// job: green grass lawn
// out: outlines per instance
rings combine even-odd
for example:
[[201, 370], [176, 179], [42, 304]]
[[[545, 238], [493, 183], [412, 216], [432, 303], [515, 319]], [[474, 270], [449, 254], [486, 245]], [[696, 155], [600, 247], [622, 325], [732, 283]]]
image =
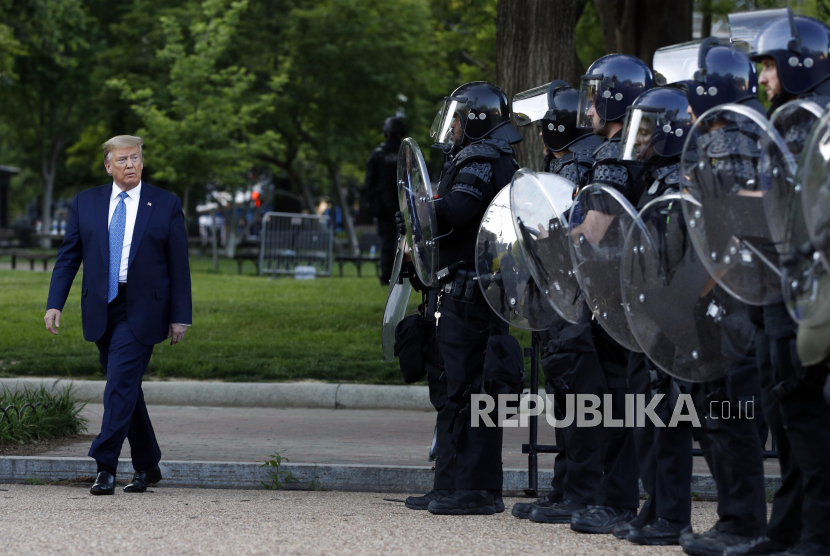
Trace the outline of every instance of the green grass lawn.
[[[364, 267], [363, 278], [358, 278], [352, 265], [346, 265], [346, 276], [300, 281], [289, 278], [269, 279], [255, 275], [254, 265], [247, 261], [243, 276], [238, 276], [236, 262], [221, 259], [219, 273], [213, 272], [210, 258], [191, 258], [194, 322], [183, 342], [172, 347], [166, 343], [156, 346], [148, 370], [148, 376], [237, 381], [282, 381], [311, 380], [381, 384], [403, 384], [397, 360], [390, 363], [383, 360], [380, 341], [380, 327], [387, 289], [379, 287], [373, 266]], [[103, 378], [95, 345], [84, 341], [82, 336], [80, 304], [80, 273], [63, 312], [59, 337], [54, 337], [44, 330], [43, 317], [51, 273], [0, 270], [0, 376], [62, 376]], [[522, 345], [529, 345], [530, 334], [514, 330]]]

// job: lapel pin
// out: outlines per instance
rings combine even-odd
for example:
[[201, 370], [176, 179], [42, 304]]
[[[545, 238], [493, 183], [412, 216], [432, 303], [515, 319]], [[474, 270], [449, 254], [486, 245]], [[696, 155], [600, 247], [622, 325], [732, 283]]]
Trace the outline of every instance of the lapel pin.
[[151, 202], [147, 202], [147, 206], [152, 206], [152, 203]]

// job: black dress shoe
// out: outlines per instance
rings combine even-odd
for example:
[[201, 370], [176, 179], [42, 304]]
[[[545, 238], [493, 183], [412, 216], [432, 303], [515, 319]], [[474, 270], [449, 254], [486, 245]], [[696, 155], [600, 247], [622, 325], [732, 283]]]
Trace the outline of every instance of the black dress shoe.
[[683, 534], [692, 532], [691, 524], [674, 522], [662, 518], [658, 518], [644, 527], [630, 527], [627, 540], [636, 544], [654, 546], [658, 546], [675, 545], [679, 544], [679, 537]]
[[765, 536], [762, 536], [757, 538], [749, 540], [739, 544], [735, 544], [726, 548], [724, 552], [725, 556], [748, 556], [755, 555], [762, 556], [786, 551], [788, 547], [787, 545], [773, 540]]
[[136, 471], [131, 482], [125, 486], [124, 491], [130, 493], [141, 493], [146, 492], [148, 486], [159, 482], [163, 479], [159, 468], [157, 467], [147, 471]]
[[115, 488], [115, 475], [105, 471], [102, 471], [97, 474], [96, 480], [90, 490], [91, 495], [113, 495]]
[[632, 520], [636, 517], [636, 510], [632, 509], [615, 508], [608, 506], [595, 505], [579, 513], [575, 513], [571, 519], [571, 529], [578, 532], [597, 534], [607, 534], [612, 532], [614, 526], [623, 522], [628, 522]]
[[[703, 533], [684, 533], [679, 539], [679, 543], [685, 553], [691, 556], [722, 556], [729, 548], [749, 543], [752, 539], [749, 537], [732, 534], [713, 528]], [[768, 551], [762, 554], [769, 554]]]
[[406, 498], [405, 503], [406, 507], [413, 510], [427, 510], [431, 501], [451, 496], [453, 492], [452, 490], [434, 490], [424, 495], [416, 497], [414, 496]]
[[515, 503], [512, 509], [512, 515], [520, 519], [528, 519], [531, 512], [537, 507], [549, 507], [555, 503], [550, 499], [553, 494], [553, 489], [545, 495], [536, 501], [529, 503]]
[[532, 510], [528, 518], [532, 521], [540, 523], [548, 523], [555, 524], [570, 523], [575, 512], [586, 509], [587, 506], [570, 500], [564, 500], [546, 507], [537, 507]]
[[433, 501], [429, 504], [428, 509], [430, 513], [441, 515], [492, 515], [496, 513], [495, 504], [492, 492], [481, 490], [457, 490], [453, 492], [452, 496]]
[[505, 505], [503, 501], [503, 498], [501, 494], [494, 494], [494, 506], [496, 513], [503, 513], [505, 510]]

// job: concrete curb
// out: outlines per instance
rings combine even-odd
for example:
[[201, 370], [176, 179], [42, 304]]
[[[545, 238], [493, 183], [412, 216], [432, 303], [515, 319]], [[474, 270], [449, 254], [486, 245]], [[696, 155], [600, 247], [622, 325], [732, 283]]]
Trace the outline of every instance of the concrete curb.
[[[146, 403], [153, 405], [232, 407], [379, 409], [403, 409], [427, 411], [435, 411], [429, 401], [428, 386], [401, 386], [315, 383], [248, 383], [181, 381], [144, 381], [142, 386]], [[72, 385], [83, 402], [102, 403], [105, 381], [95, 380], [77, 380], [30, 378], [0, 379], [0, 390], [7, 388], [12, 391], [44, 386], [50, 389], [60, 389]]]
[[[433, 473], [430, 467], [339, 464], [319, 464], [285, 463], [279, 469], [295, 478], [284, 487], [291, 490], [308, 490], [317, 489], [337, 491], [415, 493], [426, 492], [432, 489]], [[162, 485], [166, 487], [250, 489], [261, 489], [263, 482], [269, 481], [271, 469], [262, 467], [256, 463], [232, 462], [162, 461], [160, 465], [164, 479]], [[96, 469], [93, 461], [88, 458], [0, 456], [0, 483], [20, 483], [33, 479], [45, 482], [65, 480], [70, 481], [94, 477]], [[504, 495], [521, 495], [527, 485], [527, 469], [504, 469]], [[717, 496], [714, 480], [708, 474], [694, 474], [692, 484], [692, 493], [699, 498], [716, 500]], [[540, 471], [538, 475], [540, 494], [546, 491], [553, 477], [552, 471]], [[133, 472], [130, 460], [120, 460], [119, 473], [120, 478], [129, 478]], [[780, 487], [780, 476], [765, 477], [767, 493]]]

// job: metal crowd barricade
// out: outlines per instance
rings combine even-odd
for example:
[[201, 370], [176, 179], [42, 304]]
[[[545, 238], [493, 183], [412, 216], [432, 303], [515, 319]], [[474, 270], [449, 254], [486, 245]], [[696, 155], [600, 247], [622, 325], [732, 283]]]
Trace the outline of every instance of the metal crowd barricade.
[[261, 232], [260, 259], [260, 274], [295, 274], [295, 267], [314, 267], [318, 276], [331, 276], [333, 256], [333, 230], [328, 216], [275, 212], [268, 212], [263, 215]]

